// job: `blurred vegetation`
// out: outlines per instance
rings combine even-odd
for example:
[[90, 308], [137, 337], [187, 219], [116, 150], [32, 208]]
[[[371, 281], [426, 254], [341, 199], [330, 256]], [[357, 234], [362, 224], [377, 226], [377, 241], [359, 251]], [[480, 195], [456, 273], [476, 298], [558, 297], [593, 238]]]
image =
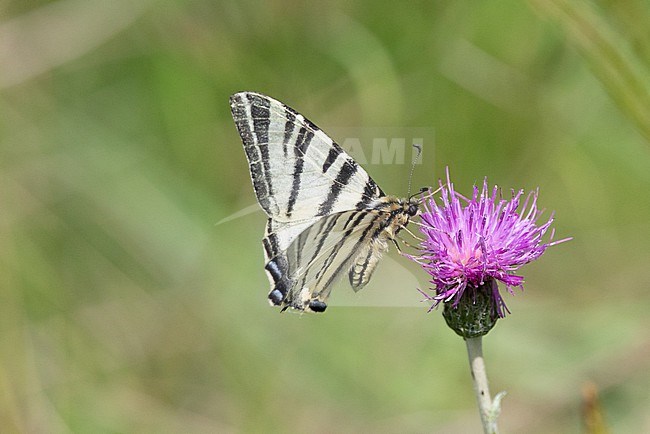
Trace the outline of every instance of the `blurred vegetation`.
[[[3, 1], [0, 10], [0, 432], [479, 432], [463, 342], [444, 326], [439, 313], [416, 308], [333, 307], [323, 316], [281, 314], [267, 305], [260, 241], [264, 219], [260, 211], [216, 226], [218, 221], [254, 203], [245, 157], [229, 113], [228, 95], [241, 90], [263, 91], [297, 108], [327, 131], [342, 127], [434, 127], [436, 143], [425, 143], [424, 164], [416, 169], [414, 185], [432, 185], [448, 165], [458, 190], [465, 193], [483, 176], [505, 188], [541, 188], [540, 203], [555, 212], [557, 237], [574, 236], [574, 241], [550, 249], [540, 261], [525, 268], [526, 291], [505, 297], [512, 314], [491, 332], [484, 344], [493, 393], [507, 389], [501, 420], [502, 432], [581, 432], [582, 386], [598, 388], [603, 419], [612, 432], [650, 432], [649, 262], [650, 258], [650, 5], [644, 0], [615, 1], [375, 2], [144, 1]], [[368, 165], [368, 171], [388, 193], [405, 194], [409, 166]], [[372, 283], [419, 297], [414, 287], [400, 283], [414, 275], [426, 287], [426, 276], [391, 252], [404, 270]]]

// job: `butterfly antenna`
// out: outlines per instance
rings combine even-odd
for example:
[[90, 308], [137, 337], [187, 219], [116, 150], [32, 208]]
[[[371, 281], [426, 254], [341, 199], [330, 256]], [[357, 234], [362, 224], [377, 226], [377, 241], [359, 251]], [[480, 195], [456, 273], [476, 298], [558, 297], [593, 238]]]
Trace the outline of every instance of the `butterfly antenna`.
[[416, 150], [417, 148], [417, 154], [414, 159], [413, 159], [409, 177], [408, 186], [408, 197], [411, 197], [411, 193], [412, 179], [415, 167], [421, 155], [422, 151], [422, 145], [417, 143], [413, 143], [412, 145]]

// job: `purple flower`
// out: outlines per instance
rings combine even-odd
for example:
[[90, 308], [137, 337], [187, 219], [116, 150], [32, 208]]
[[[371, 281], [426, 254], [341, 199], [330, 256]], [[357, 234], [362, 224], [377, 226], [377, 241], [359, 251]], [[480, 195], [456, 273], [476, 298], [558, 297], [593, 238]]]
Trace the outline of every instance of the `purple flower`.
[[513, 191], [510, 200], [503, 199], [499, 188], [495, 186], [490, 192], [486, 178], [481, 189], [474, 185], [472, 197], [468, 199], [456, 192], [447, 172], [447, 184], [440, 183], [440, 198], [438, 202], [432, 196], [424, 205], [424, 210], [421, 214], [421, 231], [426, 235], [421, 245], [422, 254], [411, 257], [429, 273], [436, 292], [435, 296], [424, 295], [434, 302], [430, 310], [442, 302], [452, 302], [452, 307], [457, 307], [463, 295], [469, 290], [475, 295], [477, 288], [482, 287], [490, 291], [496, 316], [503, 318], [508, 311], [495, 281], [502, 281], [511, 294], [516, 286], [523, 289], [524, 277], [514, 274], [520, 267], [540, 257], [548, 247], [571, 239], [552, 241], [554, 230], [550, 233], [549, 242], [541, 240], [553, 223], [553, 215], [540, 225], [538, 221], [543, 211], [537, 208], [538, 190], [524, 196], [523, 190]]

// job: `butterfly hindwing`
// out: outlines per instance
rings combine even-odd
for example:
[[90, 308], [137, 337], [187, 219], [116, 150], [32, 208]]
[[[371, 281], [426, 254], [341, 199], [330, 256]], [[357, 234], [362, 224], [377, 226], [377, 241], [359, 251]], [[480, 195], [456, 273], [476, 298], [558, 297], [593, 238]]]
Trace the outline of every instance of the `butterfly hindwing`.
[[410, 203], [390, 196], [379, 198], [369, 209], [346, 211], [323, 217], [303, 230], [292, 242], [286, 250], [281, 251], [267, 262], [266, 268], [272, 287], [269, 297], [274, 304], [282, 304], [301, 310], [321, 311], [325, 309], [327, 300], [333, 284], [342, 273], [348, 272], [351, 285], [356, 292], [367, 284], [382, 255], [388, 248], [388, 241], [392, 239], [401, 228], [407, 224], [414, 211], [410, 207]]
[[369, 281], [384, 251], [388, 250], [388, 245], [384, 239], [378, 237], [361, 249], [353, 262], [349, 272], [349, 281], [351, 286], [355, 292], [363, 288]]
[[348, 271], [359, 255], [359, 251], [365, 251], [382, 233], [381, 228], [388, 215], [378, 211], [354, 210], [332, 214], [323, 218], [303, 231], [291, 244], [287, 250], [279, 254], [268, 263], [273, 269], [282, 270], [280, 280], [270, 274], [271, 282], [282, 296], [285, 304], [300, 310], [317, 310], [320, 306], [323, 310], [333, 285], [341, 274]]

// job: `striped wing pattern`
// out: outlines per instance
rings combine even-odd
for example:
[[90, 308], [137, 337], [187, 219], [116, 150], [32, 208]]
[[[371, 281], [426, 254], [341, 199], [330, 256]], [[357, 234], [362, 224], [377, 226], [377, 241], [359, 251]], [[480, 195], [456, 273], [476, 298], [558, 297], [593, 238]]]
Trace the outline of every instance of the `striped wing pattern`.
[[[368, 250], [381, 254], [387, 247], [384, 237], [384, 228], [389, 222], [392, 216], [381, 211], [372, 210], [341, 212], [324, 217], [301, 233], [286, 251], [286, 256], [279, 256], [280, 260], [286, 260], [287, 264], [279, 277], [280, 286], [287, 288], [285, 304], [301, 310], [307, 309], [317, 311], [325, 306], [333, 284], [341, 275], [349, 270], [356, 261], [366, 260]], [[377, 261], [367, 261], [368, 266], [361, 273], [370, 276]], [[267, 263], [267, 270], [281, 269], [277, 266], [278, 256]], [[360, 289], [363, 285], [357, 285], [354, 290]]]
[[289, 107], [267, 96], [251, 92], [242, 92], [233, 95], [230, 100], [232, 114], [244, 146], [255, 191], [259, 203], [269, 217], [263, 242], [267, 272], [272, 287], [269, 297], [271, 304], [318, 312], [325, 310], [332, 283], [344, 272], [349, 270], [350, 283], [356, 291], [367, 283], [382, 252], [387, 249], [387, 242], [407, 221], [410, 202], [386, 196], [364, 170], [331, 139], [311, 122]]
[[260, 205], [271, 218], [279, 222], [293, 222], [315, 218], [346, 210], [364, 208], [376, 198], [384, 195], [380, 188], [356, 162], [319, 128], [289, 107], [267, 96], [250, 92], [240, 92], [231, 97], [232, 114], [244, 145], [256, 194]]

